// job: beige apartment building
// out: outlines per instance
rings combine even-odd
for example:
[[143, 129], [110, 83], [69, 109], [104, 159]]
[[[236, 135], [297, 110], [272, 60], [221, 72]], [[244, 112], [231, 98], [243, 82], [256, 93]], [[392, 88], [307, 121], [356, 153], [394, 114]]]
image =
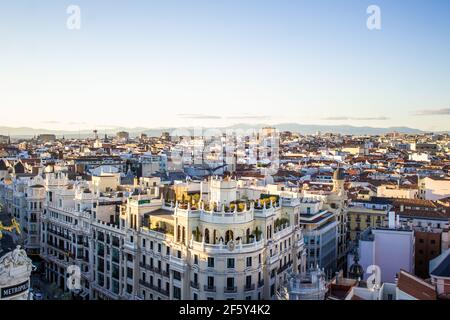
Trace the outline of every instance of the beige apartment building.
[[447, 177], [426, 177], [418, 180], [419, 192], [419, 198], [425, 200], [439, 200], [450, 196], [450, 177], [446, 176]]

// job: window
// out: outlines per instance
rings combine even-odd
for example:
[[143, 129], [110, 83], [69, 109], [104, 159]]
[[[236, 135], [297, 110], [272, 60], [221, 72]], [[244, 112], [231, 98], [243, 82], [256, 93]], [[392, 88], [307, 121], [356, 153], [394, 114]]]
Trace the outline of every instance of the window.
[[166, 249], [166, 255], [169, 256], [170, 254], [170, 247], [167, 246]]
[[233, 258], [228, 258], [227, 261], [227, 268], [234, 268], [235, 266], [235, 259]]
[[208, 257], [208, 268], [214, 268], [214, 258], [210, 257]]
[[158, 252], [161, 253], [161, 250], [162, 248], [160, 243], [158, 243]]
[[250, 288], [252, 283], [252, 277], [253, 276], [249, 275], [247, 276], [246, 277], [246, 288]]
[[198, 265], [198, 255], [194, 255], [194, 265]]
[[246, 260], [246, 265], [247, 267], [251, 267], [252, 265], [252, 257], [247, 257]]
[[133, 269], [132, 269], [128, 267], [127, 268], [127, 277], [131, 279], [133, 278]]
[[173, 298], [176, 299], [181, 299], [181, 289], [179, 287], [173, 286]]
[[233, 290], [234, 288], [234, 278], [230, 277], [228, 277], [227, 280], [227, 289], [229, 290]]
[[210, 276], [208, 276], [207, 281], [208, 288], [213, 288], [214, 286], [214, 277]]
[[198, 295], [199, 294], [195, 293], [193, 295], [193, 300], [198, 300]]
[[193, 283], [196, 284], [198, 283], [198, 274], [196, 273], [194, 273], [194, 279]]

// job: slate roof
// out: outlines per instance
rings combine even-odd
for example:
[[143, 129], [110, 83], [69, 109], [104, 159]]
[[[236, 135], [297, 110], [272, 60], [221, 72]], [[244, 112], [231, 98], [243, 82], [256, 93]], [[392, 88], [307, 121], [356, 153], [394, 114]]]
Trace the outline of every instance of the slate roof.
[[448, 254], [446, 258], [430, 273], [434, 276], [443, 277], [449, 277], [450, 279], [450, 254]]

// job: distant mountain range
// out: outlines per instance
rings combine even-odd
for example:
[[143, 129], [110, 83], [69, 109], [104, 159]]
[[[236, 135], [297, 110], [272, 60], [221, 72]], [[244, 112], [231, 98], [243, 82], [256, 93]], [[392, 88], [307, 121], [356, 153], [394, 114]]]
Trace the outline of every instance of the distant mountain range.
[[[359, 127], [347, 125], [310, 125], [294, 123], [284, 123], [276, 125], [256, 124], [236, 124], [231, 126], [214, 128], [210, 127], [203, 128], [203, 130], [210, 129], [226, 130], [227, 129], [238, 129], [247, 130], [252, 128], [257, 129], [267, 126], [275, 127], [281, 131], [286, 131], [297, 132], [303, 134], [314, 134], [319, 131], [322, 133], [335, 133], [355, 135], [378, 135], [392, 132], [396, 132], [410, 134], [420, 134], [426, 132], [421, 130], [407, 127], [390, 127], [384, 128], [363, 126], [365, 127]], [[9, 135], [14, 138], [29, 138], [41, 134], [54, 134], [60, 137], [64, 136], [67, 138], [84, 138], [93, 136], [93, 130], [72, 131], [41, 129], [37, 129], [26, 127], [12, 128], [14, 127], [0, 127], [0, 135]], [[100, 136], [106, 134], [110, 136], [115, 134], [120, 131], [125, 131], [129, 132], [131, 137], [137, 136], [142, 133], [152, 136], [160, 136], [163, 131], [171, 132], [182, 129], [191, 131], [193, 133], [193, 127], [176, 128], [170, 127], [150, 128], [138, 127], [132, 128], [117, 127], [99, 131]]]

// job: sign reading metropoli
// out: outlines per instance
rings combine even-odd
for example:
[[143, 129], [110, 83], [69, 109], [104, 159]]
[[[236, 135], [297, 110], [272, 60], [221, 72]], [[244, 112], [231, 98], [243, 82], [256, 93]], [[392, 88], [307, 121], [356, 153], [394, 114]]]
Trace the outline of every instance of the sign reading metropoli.
[[10, 286], [1, 288], [0, 293], [0, 299], [9, 298], [22, 293], [29, 289], [29, 282], [28, 280], [13, 286]]

